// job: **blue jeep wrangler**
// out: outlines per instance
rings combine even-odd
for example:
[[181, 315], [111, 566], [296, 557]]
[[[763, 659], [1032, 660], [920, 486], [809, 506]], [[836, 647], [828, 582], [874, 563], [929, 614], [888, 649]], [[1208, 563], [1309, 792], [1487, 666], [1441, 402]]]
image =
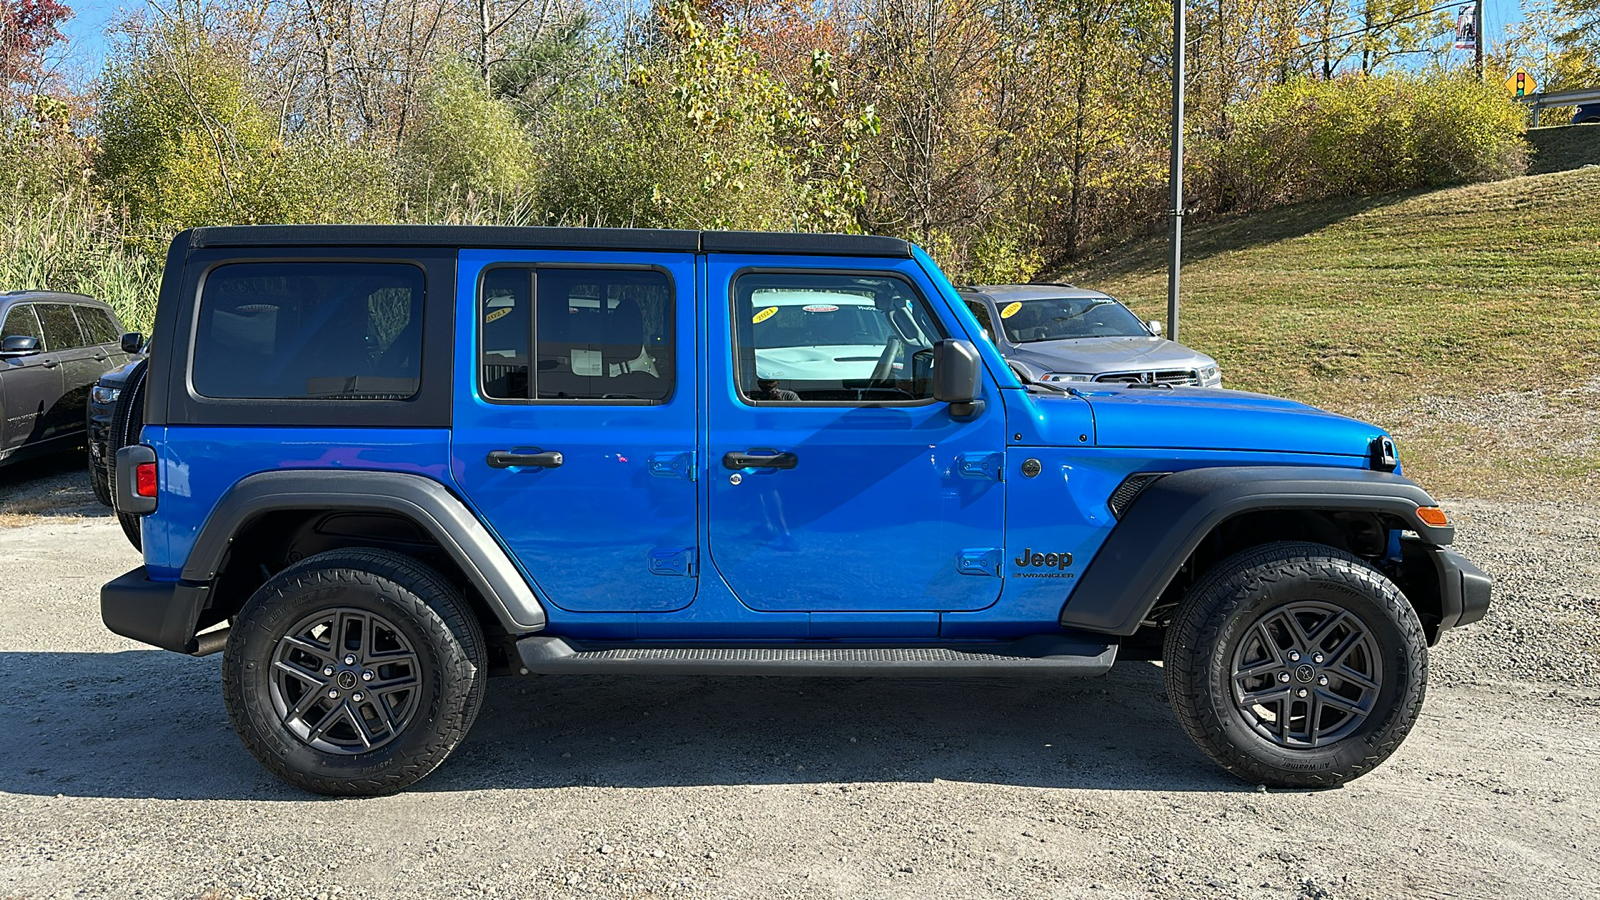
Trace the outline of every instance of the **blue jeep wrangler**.
[[1381, 429], [1281, 399], [1214, 389], [1024, 383], [1002, 359], [944, 276], [919, 248], [883, 237], [641, 230], [386, 226], [264, 226], [197, 229], [177, 236], [168, 256], [143, 394], [142, 441], [117, 452], [116, 505], [141, 520], [145, 564], [103, 587], [102, 618], [114, 633], [194, 656], [222, 650], [225, 705], [244, 744], [275, 775], [311, 791], [356, 796], [401, 790], [439, 766], [470, 729], [492, 674], [1083, 676], [1104, 674], [1117, 658], [1164, 661], [1169, 697], [1186, 732], [1224, 769], [1264, 785], [1333, 786], [1370, 770], [1397, 748], [1420, 714], [1430, 642], [1486, 614], [1490, 580], [1448, 547], [1454, 530], [1428, 493], [1400, 476], [1394, 445]]

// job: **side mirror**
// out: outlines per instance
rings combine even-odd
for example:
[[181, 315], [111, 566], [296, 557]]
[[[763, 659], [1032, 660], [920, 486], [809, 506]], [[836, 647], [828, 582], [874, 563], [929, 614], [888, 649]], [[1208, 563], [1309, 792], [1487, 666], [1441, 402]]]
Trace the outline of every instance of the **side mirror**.
[[1152, 335], [1157, 336], [1161, 336], [1164, 331], [1164, 324], [1158, 320], [1150, 320], [1145, 323]]
[[934, 346], [934, 399], [950, 404], [950, 414], [956, 418], [972, 417], [982, 410], [983, 402], [978, 399], [980, 370], [979, 354], [973, 344], [965, 340], [945, 339]]
[[9, 356], [23, 356], [36, 354], [40, 352], [38, 337], [18, 335], [5, 336], [0, 343], [0, 353]]
[[122, 335], [120, 341], [120, 348], [124, 353], [131, 354], [138, 354], [143, 347], [145, 338], [141, 333], [135, 332], [129, 332]]

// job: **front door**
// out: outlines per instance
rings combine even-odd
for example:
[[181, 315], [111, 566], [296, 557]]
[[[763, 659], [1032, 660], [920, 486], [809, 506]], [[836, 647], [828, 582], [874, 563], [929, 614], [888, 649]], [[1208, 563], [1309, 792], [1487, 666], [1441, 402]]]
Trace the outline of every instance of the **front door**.
[[63, 381], [59, 357], [48, 348], [42, 327], [33, 304], [13, 306], [0, 326], [1, 336], [31, 336], [39, 341], [40, 353], [0, 359], [0, 378], [4, 383], [4, 420], [0, 424], [0, 449], [12, 450], [47, 439], [55, 408], [59, 404], [63, 391]]
[[454, 479], [531, 579], [543, 599], [561, 609], [584, 612], [668, 611], [687, 606], [695, 597], [699, 562], [694, 457], [696, 431], [695, 348], [695, 259], [690, 253], [551, 253], [532, 251], [461, 251], [458, 280], [457, 352], [452, 461]]
[[973, 610], [995, 603], [1002, 583], [995, 575], [1003, 534], [1003, 410], [993, 399], [977, 416], [962, 421], [932, 397], [933, 344], [952, 334], [928, 302], [934, 288], [913, 261], [878, 262], [858, 272], [840, 269], [838, 259], [793, 258], [774, 269], [766, 259], [713, 255], [707, 261], [708, 545], [717, 570], [744, 604], [756, 610], [842, 612]]

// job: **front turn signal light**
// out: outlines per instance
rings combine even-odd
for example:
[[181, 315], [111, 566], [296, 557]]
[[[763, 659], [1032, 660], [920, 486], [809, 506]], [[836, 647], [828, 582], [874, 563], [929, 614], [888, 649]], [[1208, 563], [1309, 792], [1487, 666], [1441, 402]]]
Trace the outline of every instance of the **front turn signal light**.
[[1417, 511], [1418, 518], [1426, 524], [1437, 527], [1444, 527], [1450, 524], [1445, 512], [1438, 507], [1419, 507]]

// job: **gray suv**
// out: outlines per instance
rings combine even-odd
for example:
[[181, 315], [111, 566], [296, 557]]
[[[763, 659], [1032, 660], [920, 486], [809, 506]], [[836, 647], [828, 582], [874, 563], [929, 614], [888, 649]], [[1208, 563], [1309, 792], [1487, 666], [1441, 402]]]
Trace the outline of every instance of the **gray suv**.
[[1132, 311], [1107, 294], [1066, 284], [1027, 284], [1019, 285], [986, 285], [962, 288], [959, 293], [1008, 363], [1027, 381], [1060, 384], [1084, 382], [1181, 385], [1221, 387], [1221, 375], [1215, 359], [1162, 337], [1160, 322], [1141, 322]]
[[85, 411], [89, 392], [103, 372], [124, 364], [130, 357], [121, 348], [122, 327], [109, 305], [82, 295], [40, 291], [16, 291], [0, 294], [0, 421], [0, 464], [26, 457], [79, 446], [84, 439]]

